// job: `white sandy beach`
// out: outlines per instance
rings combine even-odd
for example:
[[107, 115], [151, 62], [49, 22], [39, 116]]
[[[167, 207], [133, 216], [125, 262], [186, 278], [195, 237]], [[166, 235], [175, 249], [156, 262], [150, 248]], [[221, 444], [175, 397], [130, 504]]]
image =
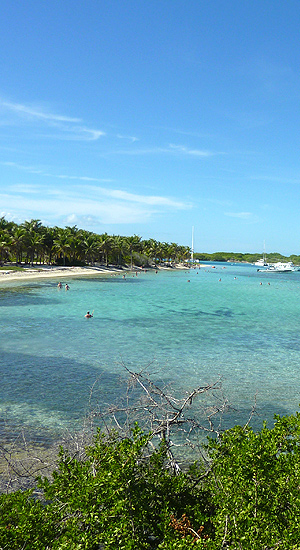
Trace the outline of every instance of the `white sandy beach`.
[[[72, 266], [68, 267], [60, 266], [54, 266], [38, 265], [40, 266], [28, 267], [21, 271], [17, 271], [6, 269], [0, 270], [0, 284], [13, 281], [23, 281], [32, 279], [51, 278], [61, 279], [85, 276], [124, 274], [129, 273], [132, 271], [142, 271], [142, 268], [134, 266], [132, 270], [128, 268], [121, 269], [113, 266], [105, 267], [107, 266], [90, 266], [78, 267]], [[176, 265], [175, 269], [189, 269], [186, 266], [180, 265]], [[170, 267], [163, 267], [161, 266], [153, 269], [163, 270], [168, 269], [174, 269]]]
[[93, 266], [94, 267], [87, 266], [81, 267], [45, 266], [39, 266], [37, 267], [30, 267], [26, 268], [22, 271], [4, 270], [6, 269], [0, 270], [0, 284], [3, 282], [18, 281], [45, 278], [58, 278], [56, 279], [69, 278], [79, 276], [83, 276], [120, 273], [120, 274], [127, 271], [116, 268], [103, 266], [99, 267]]

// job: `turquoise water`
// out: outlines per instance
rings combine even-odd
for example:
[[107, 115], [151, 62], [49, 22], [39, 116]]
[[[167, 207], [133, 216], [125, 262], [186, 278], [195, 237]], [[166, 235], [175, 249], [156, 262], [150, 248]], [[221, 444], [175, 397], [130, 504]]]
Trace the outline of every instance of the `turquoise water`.
[[[10, 283], [2, 283], [0, 290], [0, 428], [24, 425], [29, 429], [39, 427], [55, 432], [81, 423], [88, 408], [90, 389], [96, 380], [97, 400], [103, 404], [113, 402], [122, 392], [119, 380], [125, 373], [124, 365], [136, 371], [148, 366], [154, 378], [172, 384], [175, 389], [190, 389], [201, 384], [215, 382], [221, 375], [224, 394], [235, 408], [229, 422], [243, 422], [247, 417], [256, 396], [260, 422], [264, 419], [272, 420], [274, 412], [282, 414], [296, 412], [300, 401], [300, 272], [285, 274], [274, 273], [266, 274], [258, 273], [254, 266], [225, 264], [187, 271], [166, 271], [141, 273], [137, 276], [129, 274], [124, 281], [121, 275], [69, 279], [70, 291], [57, 289], [57, 279]], [[87, 310], [95, 310], [93, 319], [83, 318]]]

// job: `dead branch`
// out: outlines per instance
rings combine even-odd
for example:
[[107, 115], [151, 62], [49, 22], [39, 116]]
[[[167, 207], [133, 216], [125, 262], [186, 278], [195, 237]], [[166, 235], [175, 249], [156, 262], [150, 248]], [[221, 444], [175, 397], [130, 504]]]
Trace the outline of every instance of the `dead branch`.
[[166, 445], [170, 463], [177, 471], [179, 467], [179, 456], [183, 457], [183, 447], [189, 447], [191, 450], [201, 452], [201, 445], [206, 434], [219, 436], [222, 429], [222, 421], [224, 414], [230, 410], [230, 406], [227, 400], [222, 396], [222, 386], [220, 378], [214, 383], [201, 385], [178, 396], [168, 384], [154, 382], [151, 375], [144, 369], [136, 373], [123, 365], [128, 377], [125, 397], [117, 403], [92, 410], [91, 415], [100, 425], [104, 424], [106, 429], [110, 429], [115, 425], [120, 433], [126, 437], [136, 422], [146, 432], [151, 432], [153, 441], [158, 440], [163, 441]]

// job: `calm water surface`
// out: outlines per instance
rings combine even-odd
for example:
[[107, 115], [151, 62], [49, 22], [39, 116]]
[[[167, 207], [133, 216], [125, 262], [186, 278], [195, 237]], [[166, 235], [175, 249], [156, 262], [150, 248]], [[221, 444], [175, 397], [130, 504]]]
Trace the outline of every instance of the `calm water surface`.
[[[40, 427], [55, 433], [64, 428], [79, 425], [88, 408], [90, 389], [97, 379], [97, 399], [105, 404], [114, 401], [120, 392], [119, 377], [125, 375], [124, 365], [137, 371], [149, 365], [156, 378], [171, 383], [177, 389], [189, 389], [203, 383], [214, 382], [221, 374], [224, 392], [236, 410], [232, 415], [230, 422], [244, 422], [256, 396], [261, 421], [265, 418], [271, 421], [275, 412], [282, 414], [296, 412], [300, 401], [300, 272], [287, 274], [259, 274], [254, 266], [225, 264], [187, 271], [148, 272], [137, 275], [114, 276], [67, 280], [71, 290], [57, 289], [57, 280], [45, 280], [23, 283], [2, 283], [0, 290], [0, 433], [6, 428], [24, 425], [29, 429]], [[95, 310], [93, 319], [83, 318], [87, 310]]]

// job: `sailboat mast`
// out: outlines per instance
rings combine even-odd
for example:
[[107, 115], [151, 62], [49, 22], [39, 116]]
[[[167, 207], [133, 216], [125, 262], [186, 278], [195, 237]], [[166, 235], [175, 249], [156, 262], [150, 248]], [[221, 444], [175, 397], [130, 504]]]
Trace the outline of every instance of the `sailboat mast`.
[[191, 259], [193, 263], [194, 257], [194, 226], [192, 226], [192, 242], [191, 255]]

